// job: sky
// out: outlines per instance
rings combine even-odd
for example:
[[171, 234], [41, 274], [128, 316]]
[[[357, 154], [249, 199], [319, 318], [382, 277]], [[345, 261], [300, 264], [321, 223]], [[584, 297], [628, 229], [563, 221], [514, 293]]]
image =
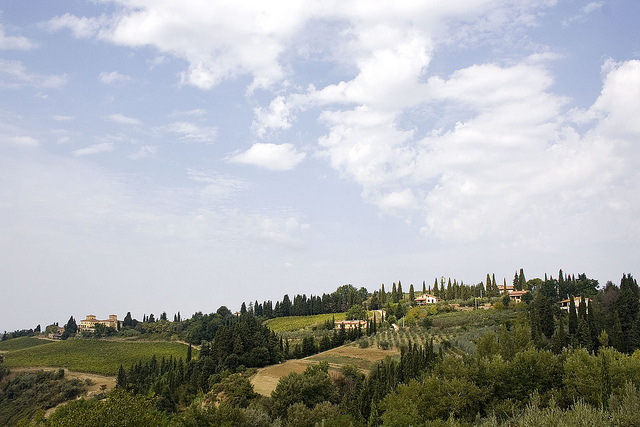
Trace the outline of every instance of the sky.
[[224, 305], [235, 311], [243, 301], [280, 300], [284, 294], [328, 294], [344, 283], [373, 290], [400, 280], [405, 291], [444, 276], [475, 285], [492, 272], [501, 283], [523, 267], [527, 279], [563, 272], [618, 283], [624, 272], [640, 275], [640, 21], [640, 2], [633, 0], [469, 0], [450, 2], [430, 0], [391, 2], [364, 0], [251, 1], [95, 0], [0, 1], [0, 331], [30, 328], [87, 316], [173, 314], [209, 313]]

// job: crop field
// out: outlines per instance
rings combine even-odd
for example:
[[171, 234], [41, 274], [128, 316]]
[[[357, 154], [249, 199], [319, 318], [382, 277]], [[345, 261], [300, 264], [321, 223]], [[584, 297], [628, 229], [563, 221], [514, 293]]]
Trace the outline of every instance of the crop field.
[[[64, 341], [53, 341], [39, 346], [17, 349], [3, 353], [6, 367], [61, 367], [81, 372], [86, 372], [105, 375], [116, 375], [121, 364], [126, 368], [141, 360], [149, 360], [154, 354], [159, 361], [162, 357], [186, 358], [187, 348], [184, 344], [165, 342], [134, 342], [90, 340], [68, 340]], [[194, 356], [199, 353], [194, 349]]]
[[17, 350], [25, 348], [29, 348], [50, 343], [50, 340], [42, 339], [31, 337], [20, 337], [0, 342], [0, 352], [5, 352]]
[[331, 320], [335, 317], [336, 322], [337, 321], [345, 320], [346, 313], [330, 313], [326, 314], [321, 314], [310, 316], [295, 316], [281, 317], [270, 319], [265, 322], [265, 325], [275, 332], [296, 331], [303, 329], [310, 328], [324, 324], [326, 321]]

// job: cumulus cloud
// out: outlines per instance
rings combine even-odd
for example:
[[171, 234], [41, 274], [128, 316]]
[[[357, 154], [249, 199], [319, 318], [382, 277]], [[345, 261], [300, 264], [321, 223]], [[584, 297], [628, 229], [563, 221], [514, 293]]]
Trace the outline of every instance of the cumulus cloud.
[[261, 137], [264, 136], [267, 131], [274, 129], [287, 129], [291, 127], [291, 114], [290, 109], [286, 104], [284, 96], [279, 96], [272, 100], [267, 110], [261, 107], [257, 107], [254, 111], [256, 117], [252, 126], [257, 135]]
[[135, 118], [129, 117], [124, 115], [120, 113], [115, 113], [117, 114], [112, 114], [106, 117], [107, 120], [117, 123], [125, 125], [141, 125], [142, 123], [141, 121]]
[[100, 81], [105, 84], [120, 83], [128, 82], [132, 80], [130, 76], [114, 71], [112, 72], [101, 72], [99, 76]]
[[[65, 85], [68, 79], [66, 75], [42, 75], [34, 73], [29, 73], [21, 61], [0, 59], [0, 87], [14, 88], [15, 89], [27, 86], [38, 88], [58, 88]], [[6, 76], [6, 80], [2, 80], [2, 75]]]
[[100, 153], [113, 151], [114, 147], [113, 143], [106, 142], [108, 143], [100, 143], [92, 145], [88, 147], [76, 150], [71, 153], [75, 156], [83, 156], [92, 155]]
[[288, 144], [256, 143], [251, 148], [244, 152], [239, 152], [229, 157], [228, 161], [232, 163], [238, 163], [249, 164], [265, 168], [269, 170], [280, 171], [291, 170], [305, 158], [306, 154], [298, 152], [296, 148], [293, 144]]
[[0, 25], [0, 50], [29, 50], [37, 47], [37, 44], [31, 41], [27, 38], [22, 36], [6, 36], [2, 25]]

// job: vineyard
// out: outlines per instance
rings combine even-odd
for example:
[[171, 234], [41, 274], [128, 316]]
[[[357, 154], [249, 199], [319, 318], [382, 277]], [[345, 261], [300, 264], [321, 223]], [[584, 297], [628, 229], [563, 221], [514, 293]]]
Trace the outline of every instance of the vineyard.
[[330, 321], [335, 318], [335, 321], [345, 320], [345, 313], [330, 313], [326, 314], [322, 314], [307, 316], [297, 316], [279, 317], [267, 320], [264, 324], [276, 333], [285, 332], [298, 331], [306, 329], [310, 329], [324, 325], [325, 322]]
[[31, 337], [26, 337], [26, 336], [0, 342], [0, 352], [5, 352], [18, 350], [26, 348], [36, 347], [37, 346], [47, 344], [52, 342], [48, 340]]
[[[45, 344], [29, 347], [24, 345], [35, 341], [23, 341], [24, 337], [1, 343], [6, 346], [14, 341], [21, 343], [16, 346], [23, 347], [13, 350], [8, 350], [4, 354], [4, 364], [8, 367], [60, 367], [77, 371], [116, 376], [120, 365], [128, 367], [141, 360], [145, 361], [150, 359], [155, 355], [158, 360], [163, 357], [186, 358], [187, 348], [184, 344], [165, 342], [136, 342], [114, 341], [88, 340], [42, 341]], [[41, 341], [30, 337], [29, 340]], [[5, 351], [4, 345], [1, 350]], [[195, 349], [194, 355], [198, 353]]]

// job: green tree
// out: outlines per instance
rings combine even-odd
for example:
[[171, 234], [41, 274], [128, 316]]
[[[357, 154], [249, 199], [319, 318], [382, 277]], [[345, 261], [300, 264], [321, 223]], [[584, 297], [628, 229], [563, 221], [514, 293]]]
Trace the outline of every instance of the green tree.
[[338, 390], [328, 374], [328, 370], [329, 366], [325, 361], [318, 364], [310, 366], [301, 374], [295, 372], [287, 375], [281, 378], [275, 390], [271, 393], [273, 415], [277, 417], [283, 417], [287, 414], [287, 409], [295, 403], [300, 402], [310, 409], [319, 403], [327, 401], [333, 403], [338, 403]]
[[367, 320], [368, 316], [367, 312], [361, 305], [357, 304], [352, 306], [351, 306], [347, 312], [346, 313], [346, 319], [349, 320]]
[[569, 312], [569, 333], [572, 337], [573, 336], [577, 333], [578, 325], [578, 317], [576, 311], [575, 303], [573, 295], [571, 295], [569, 299], [570, 299]]
[[414, 288], [413, 284], [410, 284], [409, 293], [409, 300], [411, 305], [415, 305], [415, 295]]

